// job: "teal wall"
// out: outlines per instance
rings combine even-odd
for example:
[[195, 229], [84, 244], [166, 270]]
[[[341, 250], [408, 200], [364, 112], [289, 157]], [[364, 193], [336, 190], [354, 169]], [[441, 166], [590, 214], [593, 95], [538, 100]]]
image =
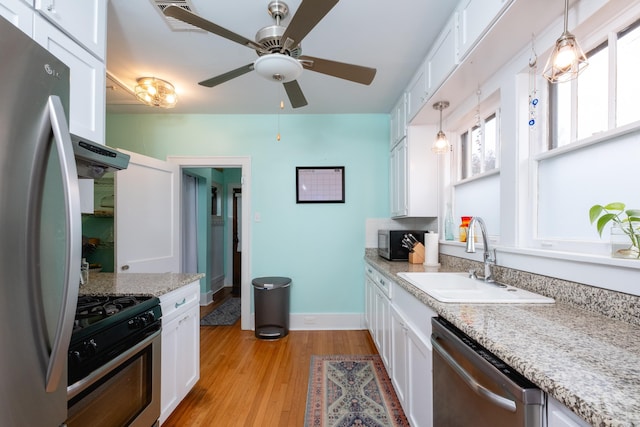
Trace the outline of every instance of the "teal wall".
[[[363, 273], [363, 258], [365, 243], [365, 219], [389, 217], [388, 186], [389, 119], [387, 115], [273, 115], [177, 115], [165, 114], [119, 115], [107, 115], [107, 145], [162, 159], [172, 155], [195, 156], [250, 156], [252, 168], [251, 276], [286, 276], [292, 278], [291, 299], [291, 313], [362, 313], [364, 308]], [[295, 166], [345, 166], [345, 188], [346, 202], [342, 204], [295, 204]], [[260, 222], [253, 221], [257, 212], [260, 216]], [[275, 141], [279, 131], [282, 140]]]

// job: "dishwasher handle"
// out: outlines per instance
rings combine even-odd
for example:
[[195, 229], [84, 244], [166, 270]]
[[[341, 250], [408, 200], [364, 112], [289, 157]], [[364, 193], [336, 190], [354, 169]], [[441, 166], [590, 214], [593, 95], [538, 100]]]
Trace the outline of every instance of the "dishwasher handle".
[[462, 379], [475, 393], [493, 403], [493, 404], [511, 412], [516, 412], [516, 403], [491, 391], [476, 381], [448, 352], [439, 344], [434, 336], [431, 336], [431, 342], [434, 348]]

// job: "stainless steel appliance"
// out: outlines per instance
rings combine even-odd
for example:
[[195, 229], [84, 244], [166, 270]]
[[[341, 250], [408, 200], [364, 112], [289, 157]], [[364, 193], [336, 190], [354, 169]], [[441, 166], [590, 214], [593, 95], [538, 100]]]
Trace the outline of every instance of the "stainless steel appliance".
[[69, 397], [67, 426], [118, 427], [122, 426], [147, 427], [157, 424], [160, 413], [160, 352], [161, 310], [158, 298], [146, 296], [81, 296], [78, 301], [73, 332], [68, 354]]
[[106, 172], [114, 172], [127, 168], [129, 162], [130, 156], [114, 149], [91, 141], [75, 135], [71, 135], [71, 139], [76, 162], [76, 166], [79, 177], [95, 179], [102, 177]]
[[407, 261], [409, 257], [409, 250], [403, 246], [403, 240], [407, 234], [411, 234], [418, 242], [424, 244], [424, 236], [425, 230], [378, 230], [378, 254], [385, 259], [392, 261]]
[[[35, 426], [54, 427], [64, 425], [68, 415], [68, 377], [77, 375], [76, 367], [68, 371], [69, 346], [72, 336], [79, 284], [82, 237], [78, 175], [91, 178], [99, 171], [126, 168], [129, 157], [111, 149], [71, 136], [68, 128], [70, 69], [5, 19], [0, 17], [0, 166], [0, 326], [0, 424], [9, 427]], [[84, 378], [96, 378], [96, 371], [111, 369], [114, 384], [127, 375], [132, 383], [143, 381], [153, 385], [153, 402], [157, 401], [159, 386], [159, 336], [156, 331], [147, 335], [147, 326], [139, 328], [138, 323], [153, 324], [148, 314], [128, 312], [127, 335], [113, 335], [110, 322], [96, 322], [90, 337], [83, 332], [73, 333], [73, 339], [88, 343], [88, 352], [104, 358], [85, 370], [90, 371]], [[97, 382], [75, 389], [78, 395], [96, 394]], [[110, 336], [113, 342], [105, 347], [91, 347], [93, 343], [105, 343], [105, 338], [95, 339], [98, 329], [103, 336]], [[91, 403], [90, 399], [74, 397], [73, 411]], [[131, 401], [136, 396], [132, 389], [120, 387], [118, 393]], [[95, 420], [103, 418], [103, 413], [86, 425], [101, 425]], [[155, 420], [159, 417], [159, 405], [153, 409]], [[157, 421], [142, 420], [147, 427]], [[150, 308], [155, 318], [161, 317], [159, 313]]]
[[59, 426], [67, 417], [67, 352], [72, 330], [80, 273], [81, 247], [81, 222], [79, 193], [74, 156], [66, 119], [69, 102], [69, 68], [62, 63], [6, 20], [0, 16], [0, 138], [0, 289], [0, 412], [2, 426]]
[[460, 427], [472, 426], [481, 427], [539, 427], [543, 426], [545, 397], [543, 392], [532, 383], [443, 318], [433, 318], [431, 340], [433, 347], [433, 426]]

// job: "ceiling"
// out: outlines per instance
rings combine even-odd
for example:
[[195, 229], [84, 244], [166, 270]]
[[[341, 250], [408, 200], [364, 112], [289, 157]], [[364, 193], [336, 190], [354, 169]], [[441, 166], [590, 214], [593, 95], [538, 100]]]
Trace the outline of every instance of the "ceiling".
[[[252, 72], [211, 88], [197, 85], [201, 81], [253, 62], [258, 57], [254, 50], [204, 31], [177, 31], [171, 29], [153, 0], [111, 0], [108, 4], [107, 52], [107, 112], [114, 113], [254, 114], [274, 114], [279, 112], [280, 100], [285, 100], [284, 113], [308, 114], [389, 113], [458, 2], [447, 0], [395, 0], [388, 4], [366, 0], [341, 0], [302, 41], [302, 50], [305, 55], [376, 68], [377, 73], [371, 85], [367, 86], [307, 70], [297, 79], [309, 104], [303, 108], [291, 109], [281, 84], [269, 81]], [[259, 28], [275, 24], [267, 10], [268, 0], [189, 0], [194, 13], [252, 41]], [[175, 86], [178, 93], [178, 105], [172, 110], [163, 110], [141, 104], [130, 94], [138, 77], [151, 76], [167, 80]], [[291, 13], [281, 24], [287, 26], [302, 0], [285, 0]]]

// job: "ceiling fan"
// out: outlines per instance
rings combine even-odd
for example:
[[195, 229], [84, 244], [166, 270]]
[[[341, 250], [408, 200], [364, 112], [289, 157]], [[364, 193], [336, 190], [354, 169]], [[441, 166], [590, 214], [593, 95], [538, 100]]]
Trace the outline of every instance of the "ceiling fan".
[[377, 69], [308, 56], [302, 54], [301, 41], [340, 0], [303, 0], [287, 27], [281, 26], [279, 22], [288, 16], [289, 8], [284, 2], [275, 0], [269, 3], [268, 12], [275, 20], [275, 24], [258, 30], [254, 41], [248, 39], [209, 21], [179, 6], [173, 5], [166, 7], [163, 12], [167, 16], [174, 18], [255, 50], [259, 57], [253, 62], [215, 77], [199, 82], [199, 84], [208, 87], [213, 87], [254, 70], [265, 79], [282, 83], [293, 108], [303, 107], [308, 104], [300, 86], [296, 80], [305, 69], [366, 85], [370, 84], [375, 76]]

